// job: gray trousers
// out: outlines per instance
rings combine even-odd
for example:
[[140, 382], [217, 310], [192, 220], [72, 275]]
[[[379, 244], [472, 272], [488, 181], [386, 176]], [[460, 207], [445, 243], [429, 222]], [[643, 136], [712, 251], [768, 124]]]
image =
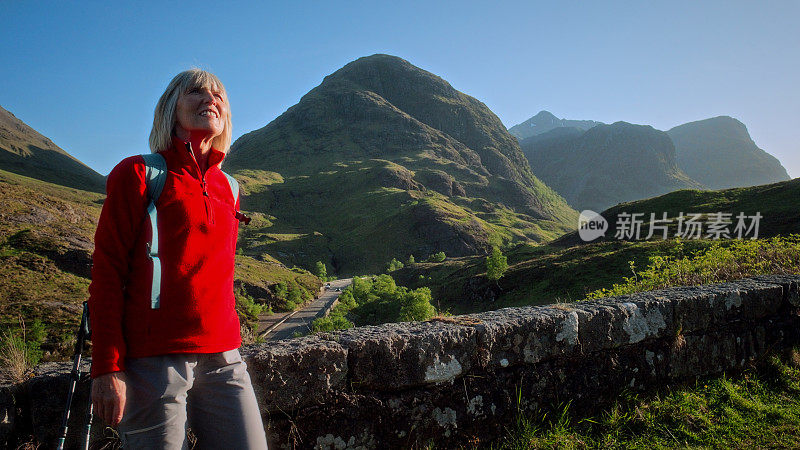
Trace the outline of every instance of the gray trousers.
[[268, 449], [260, 413], [250, 379], [238, 350], [232, 350], [227, 352], [207, 354], [179, 354], [127, 359], [126, 364], [126, 404], [122, 420], [118, 428], [125, 449], [188, 449], [187, 423], [197, 438], [196, 449]]

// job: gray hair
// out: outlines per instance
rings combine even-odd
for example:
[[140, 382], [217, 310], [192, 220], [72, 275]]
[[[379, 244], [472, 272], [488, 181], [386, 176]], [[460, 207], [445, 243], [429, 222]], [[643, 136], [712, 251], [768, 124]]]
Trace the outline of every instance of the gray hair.
[[223, 84], [213, 73], [194, 68], [180, 73], [173, 78], [160, 98], [155, 108], [153, 125], [149, 139], [150, 150], [154, 153], [169, 149], [172, 145], [172, 136], [177, 119], [175, 113], [177, 101], [180, 95], [198, 87], [203, 88], [215, 88], [219, 90], [228, 107], [228, 113], [224, 128], [221, 134], [213, 139], [212, 147], [226, 154], [230, 146], [232, 133], [231, 114], [226, 91]]

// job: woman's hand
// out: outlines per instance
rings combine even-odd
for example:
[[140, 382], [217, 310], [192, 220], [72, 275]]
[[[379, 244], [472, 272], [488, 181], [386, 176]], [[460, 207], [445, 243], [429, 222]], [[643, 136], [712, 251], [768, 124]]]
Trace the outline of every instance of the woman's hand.
[[121, 421], [126, 401], [126, 386], [123, 372], [113, 372], [95, 378], [92, 383], [91, 395], [95, 413], [99, 417], [107, 424], [115, 428]]

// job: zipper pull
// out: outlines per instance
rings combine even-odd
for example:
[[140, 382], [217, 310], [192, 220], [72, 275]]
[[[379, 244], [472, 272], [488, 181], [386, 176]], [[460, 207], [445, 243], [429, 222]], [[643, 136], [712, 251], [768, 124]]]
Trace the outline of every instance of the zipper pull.
[[235, 218], [240, 222], [242, 222], [246, 225], [250, 223], [251, 219], [251, 218], [245, 215], [245, 214], [240, 211], [236, 211]]

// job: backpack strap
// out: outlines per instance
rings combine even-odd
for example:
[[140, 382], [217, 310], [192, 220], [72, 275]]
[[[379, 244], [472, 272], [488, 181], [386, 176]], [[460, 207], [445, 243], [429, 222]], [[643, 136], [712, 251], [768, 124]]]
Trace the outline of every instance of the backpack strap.
[[166, 161], [162, 155], [157, 153], [141, 155], [146, 163], [146, 178], [147, 192], [149, 203], [147, 207], [147, 213], [149, 217], [152, 231], [152, 236], [151, 241], [147, 243], [148, 255], [153, 263], [153, 272], [151, 290], [151, 309], [159, 309], [160, 305], [161, 279], [161, 265], [158, 253], [158, 234], [156, 202], [160, 196], [166, 181], [167, 173]]
[[225, 177], [226, 177], [231, 189], [231, 191], [233, 195], [234, 207], [235, 205], [239, 195], [239, 185], [237, 181], [234, 177], [230, 175], [223, 171], [221, 171]]

